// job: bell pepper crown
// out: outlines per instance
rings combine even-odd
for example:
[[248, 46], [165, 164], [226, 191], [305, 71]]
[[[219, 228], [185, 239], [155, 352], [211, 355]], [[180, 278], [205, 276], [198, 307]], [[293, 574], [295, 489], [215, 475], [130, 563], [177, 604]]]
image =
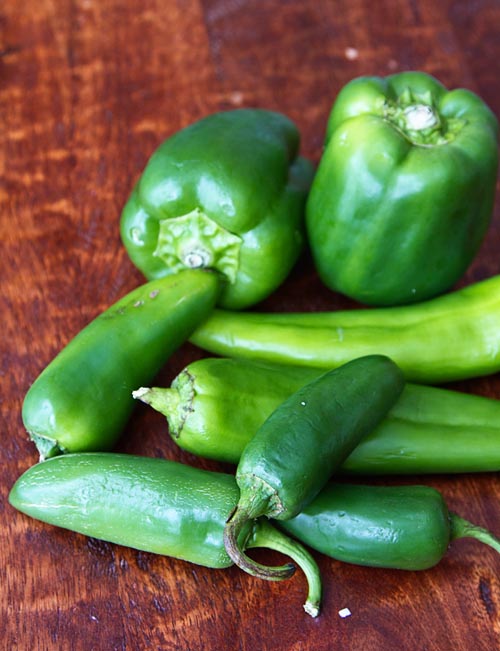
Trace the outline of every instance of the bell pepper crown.
[[306, 225], [312, 253], [319, 275], [327, 286], [365, 304], [390, 305], [410, 303], [430, 298], [450, 288], [463, 274], [476, 254], [488, 227], [493, 211], [498, 161], [497, 141], [498, 125], [496, 117], [480, 97], [466, 89], [447, 90], [437, 79], [425, 73], [412, 71], [385, 77], [359, 77], [344, 85], [335, 101], [327, 125], [324, 151], [309, 195], [306, 212]]
[[[467, 124], [468, 118], [464, 112], [451, 113], [445, 110], [445, 105], [440, 103], [442, 96], [449, 93], [440, 83], [429, 75], [418, 72], [409, 72], [389, 77], [384, 80], [375, 78], [357, 78], [345, 87], [351, 92], [356, 92], [356, 85], [360, 87], [358, 92], [368, 92], [364, 99], [369, 106], [362, 107], [354, 101], [354, 108], [343, 105], [344, 99], [341, 95], [336, 103], [335, 109], [330, 115], [327, 127], [326, 144], [330, 140], [335, 130], [344, 120], [361, 115], [371, 114], [382, 118], [399, 131], [409, 141], [414, 145], [430, 146], [446, 144], [454, 139]], [[473, 102], [477, 99], [468, 91], [459, 91], [467, 94], [462, 100], [463, 103], [467, 97]]]
[[218, 271], [222, 280], [219, 304], [230, 309], [242, 309], [264, 299], [284, 281], [297, 259], [304, 241], [303, 220], [306, 198], [313, 176], [312, 164], [298, 155], [300, 137], [295, 124], [284, 115], [263, 109], [240, 109], [212, 114], [180, 130], [161, 144], [151, 157], [124, 207], [121, 218], [122, 240], [133, 263], [150, 279], [172, 274], [184, 268], [208, 268]]

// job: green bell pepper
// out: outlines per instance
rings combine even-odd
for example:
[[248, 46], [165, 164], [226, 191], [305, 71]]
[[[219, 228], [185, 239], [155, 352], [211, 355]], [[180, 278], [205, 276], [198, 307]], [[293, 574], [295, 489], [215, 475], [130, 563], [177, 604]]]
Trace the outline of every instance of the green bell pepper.
[[121, 223], [122, 240], [133, 263], [151, 280], [187, 268], [203, 267], [217, 270], [222, 280], [219, 305], [229, 309], [242, 309], [263, 300], [282, 283], [298, 258], [304, 238], [303, 223], [306, 197], [314, 174], [311, 164], [298, 155], [299, 135], [297, 128], [288, 118], [278, 113], [259, 109], [240, 109], [210, 115], [178, 132], [161, 144], [149, 161], [122, 212]]
[[497, 144], [498, 123], [496, 117], [477, 95], [465, 89], [448, 90], [436, 79], [422, 72], [405, 72], [387, 77], [362, 77], [353, 80], [342, 89], [333, 106], [328, 122], [325, 148], [308, 198], [306, 224], [314, 261], [320, 277], [327, 286], [365, 304], [392, 305], [416, 302], [446, 291], [462, 276], [477, 252], [489, 224], [493, 208], [498, 161]]

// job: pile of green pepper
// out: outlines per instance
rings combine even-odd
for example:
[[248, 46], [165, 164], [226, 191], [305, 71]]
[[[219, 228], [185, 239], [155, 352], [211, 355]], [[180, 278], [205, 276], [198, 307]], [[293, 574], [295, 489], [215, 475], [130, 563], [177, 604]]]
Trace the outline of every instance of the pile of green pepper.
[[[329, 481], [335, 473], [366, 475], [500, 471], [500, 402], [427, 385], [500, 371], [500, 276], [443, 295], [459, 279], [475, 255], [491, 218], [497, 165], [497, 120], [479, 97], [465, 90], [449, 91], [425, 73], [411, 72], [389, 77], [355, 79], [339, 93], [328, 122], [325, 149], [317, 172], [300, 154], [298, 128], [284, 115], [259, 108], [213, 114], [171, 136], [152, 156], [123, 209], [120, 234], [131, 259], [148, 280], [97, 317], [64, 348], [29, 388], [23, 404], [22, 419], [41, 456], [16, 482], [9, 495], [11, 505], [31, 517], [104, 540], [221, 569], [234, 563], [253, 576], [280, 581], [294, 574], [293, 562], [273, 568], [250, 559], [245, 550], [262, 546], [282, 552], [304, 571], [309, 585], [304, 610], [315, 617], [321, 606], [321, 582], [318, 567], [305, 545], [339, 560], [371, 566], [418, 570], [437, 564], [453, 539], [470, 536], [500, 552], [500, 541], [490, 532], [449, 511], [440, 493], [426, 486], [368, 487]], [[244, 311], [269, 295], [284, 281], [299, 256], [307, 235], [318, 273], [328, 287], [378, 308], [303, 314], [275, 314]], [[237, 464], [236, 475], [206, 471], [172, 461], [116, 454], [112, 450], [131, 414], [136, 397], [166, 415], [171, 436], [182, 448], [201, 456]], [[172, 353], [187, 340], [220, 358], [205, 358], [187, 366], [168, 388], [149, 386]]]

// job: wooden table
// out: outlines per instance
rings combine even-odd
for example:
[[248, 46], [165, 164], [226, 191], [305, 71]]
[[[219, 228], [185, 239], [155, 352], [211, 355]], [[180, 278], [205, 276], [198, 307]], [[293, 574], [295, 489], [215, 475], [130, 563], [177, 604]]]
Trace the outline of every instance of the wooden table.
[[[323, 614], [315, 621], [302, 613], [305, 584], [302, 576], [280, 584], [262, 583], [237, 570], [214, 571], [104, 543], [30, 520], [9, 506], [6, 495], [16, 478], [38, 458], [21, 424], [21, 401], [31, 382], [63, 345], [99, 312], [144, 280], [126, 256], [118, 232], [119, 214], [134, 181], [155, 147], [175, 130], [211, 112], [245, 106], [265, 107], [287, 113], [301, 128], [304, 154], [318, 162], [327, 115], [338, 90], [350, 79], [361, 74], [387, 74], [407, 69], [423, 69], [451, 87], [466, 86], [477, 92], [500, 114], [498, 77], [500, 14], [498, 2], [317, 0], [25, 0], [4, 0], [0, 13], [0, 195], [2, 292], [1, 384], [2, 444], [0, 576], [0, 640], [7, 651], [222, 650], [359, 651], [492, 651], [500, 646], [500, 562], [494, 552], [472, 541], [458, 541], [438, 567], [418, 573], [377, 570], [347, 565], [316, 555], [325, 583]], [[500, 490], [498, 475], [408, 478], [404, 482], [422, 481], [440, 489], [453, 509], [500, 534]], [[138, 407], [117, 449], [130, 453], [173, 458], [207, 467], [218, 467], [180, 452], [168, 437], [164, 420], [146, 408]], [[305, 258], [278, 292], [260, 307], [284, 310], [336, 309], [345, 302], [322, 286]], [[461, 283], [469, 283], [499, 272], [500, 204], [497, 200], [494, 220], [480, 254]], [[157, 380], [166, 386], [183, 366], [204, 353], [187, 344], [173, 356]], [[495, 376], [459, 384], [458, 388], [500, 399], [500, 378]], [[346, 606], [353, 614], [343, 620], [337, 612]]]

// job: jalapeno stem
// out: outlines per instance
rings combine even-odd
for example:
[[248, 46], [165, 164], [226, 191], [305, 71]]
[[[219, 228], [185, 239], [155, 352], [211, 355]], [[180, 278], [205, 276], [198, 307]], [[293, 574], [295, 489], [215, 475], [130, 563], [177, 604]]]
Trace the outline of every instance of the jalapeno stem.
[[295, 573], [295, 567], [292, 563], [288, 563], [282, 566], [277, 567], [265, 566], [250, 558], [245, 554], [239, 543], [240, 534], [245, 525], [251, 520], [261, 515], [264, 511], [256, 508], [255, 516], [251, 511], [244, 508], [237, 507], [228, 518], [224, 531], [224, 543], [227, 553], [233, 562], [242, 569], [251, 575], [265, 580], [276, 581], [284, 580], [289, 578]]
[[318, 616], [320, 609], [322, 590], [321, 579], [319, 569], [314, 559], [311, 555], [301, 544], [285, 535], [270, 525], [266, 519], [259, 519], [256, 522], [252, 532], [246, 543], [246, 549], [265, 547], [290, 556], [302, 570], [306, 577], [308, 585], [308, 595], [303, 607], [306, 613], [314, 617]]
[[500, 541], [496, 536], [486, 529], [470, 522], [455, 513], [450, 512], [451, 536], [450, 535], [451, 540], [468, 537], [476, 539], [494, 549], [500, 553]]

